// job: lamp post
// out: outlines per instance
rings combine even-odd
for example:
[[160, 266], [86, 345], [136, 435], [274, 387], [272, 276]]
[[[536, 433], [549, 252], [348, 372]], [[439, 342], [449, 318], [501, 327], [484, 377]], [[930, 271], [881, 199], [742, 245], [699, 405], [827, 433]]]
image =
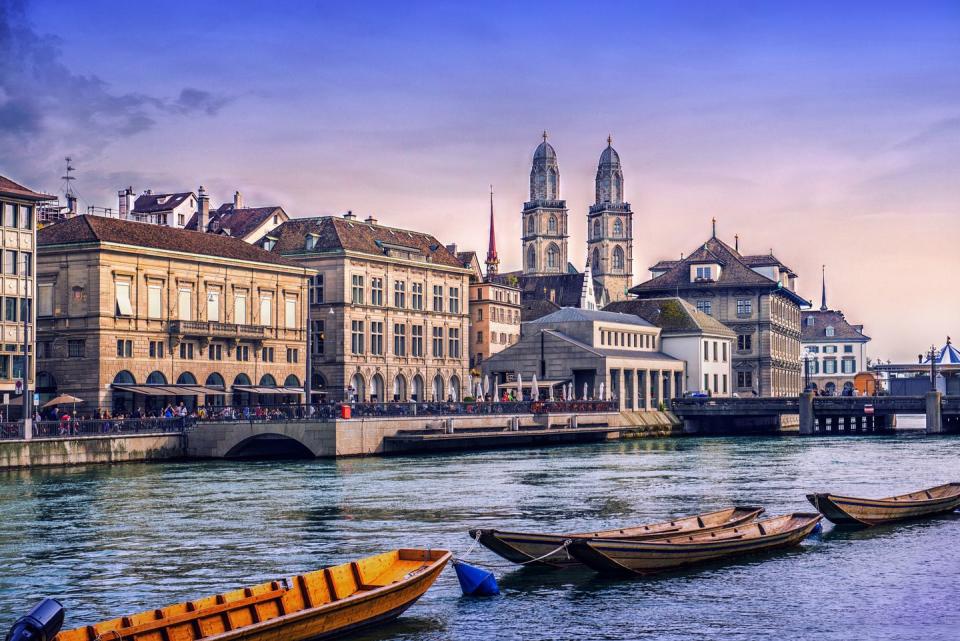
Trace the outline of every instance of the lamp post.
[[804, 352], [803, 360], [804, 362], [804, 392], [810, 391], [810, 375], [809, 371], [810, 355], [810, 351], [808, 347]]
[[23, 323], [23, 350], [22, 373], [22, 388], [23, 392], [22, 401], [24, 428], [24, 437], [27, 441], [32, 437], [32, 399], [29, 387], [30, 359], [30, 325], [33, 320], [33, 302], [35, 295], [30, 258], [27, 254], [19, 252], [23, 258], [24, 296], [20, 303], [20, 311]]
[[931, 391], [936, 391], [936, 375], [937, 377], [936, 368], [936, 358], [937, 354], [935, 346], [931, 345], [928, 355], [930, 362], [930, 377]]

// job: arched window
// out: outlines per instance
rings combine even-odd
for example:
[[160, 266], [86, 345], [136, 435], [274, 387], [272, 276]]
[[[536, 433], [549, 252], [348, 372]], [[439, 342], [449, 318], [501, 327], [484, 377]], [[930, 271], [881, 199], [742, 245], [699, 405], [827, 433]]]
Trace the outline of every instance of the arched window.
[[276, 387], [276, 380], [272, 375], [268, 374], [264, 374], [261, 378], [259, 382], [259, 386], [270, 387]]
[[615, 219], [613, 225], [613, 237], [619, 238], [623, 236], [623, 224], [621, 219]]
[[167, 384], [167, 380], [164, 374], [158, 371], [153, 371], [148, 377], [145, 384], [152, 385], [163, 385]]
[[197, 384], [196, 378], [192, 373], [188, 372], [182, 372], [178, 377], [176, 384], [181, 385], [193, 385]]
[[444, 393], [444, 382], [442, 376], [439, 374], [437, 374], [434, 379], [433, 384], [433, 400], [436, 402], [445, 400]]
[[[214, 372], [214, 373], [209, 374], [205, 380], [205, 387], [212, 388], [218, 390], [225, 390], [225, 382], [222, 376], [218, 373]], [[222, 406], [225, 404], [225, 394], [219, 394], [207, 393], [204, 398], [207, 405]]]
[[536, 253], [535, 249], [533, 245], [528, 247], [527, 256], [527, 265], [529, 269], [536, 269]]
[[350, 389], [351, 400], [355, 402], [364, 402], [365, 398], [365, 382], [363, 377], [358, 371], [351, 379], [351, 391]]
[[601, 228], [601, 223], [599, 219], [596, 219], [593, 224], [593, 238], [598, 239], [602, 237]]
[[370, 399], [371, 402], [383, 402], [387, 399], [384, 398], [384, 382], [382, 377], [379, 373], [374, 375], [371, 382]]
[[321, 373], [315, 372], [312, 375], [312, 382], [311, 386], [313, 391], [317, 393], [325, 392], [327, 386], [326, 381], [324, 377]]
[[233, 382], [233, 386], [240, 385], [244, 385], [249, 386], [251, 383], [250, 377], [243, 373], [236, 376]]
[[530, 216], [527, 220], [527, 235], [531, 235], [535, 234], [536, 230], [536, 221], [535, 216]]
[[591, 264], [591, 272], [596, 273], [601, 272], [599, 248], [595, 248], [592, 253]]
[[393, 391], [392, 400], [397, 402], [406, 400], [406, 380], [402, 375], [398, 374], [393, 381]]
[[424, 394], [424, 379], [418, 374], [413, 378], [412, 394], [411, 399], [417, 402], [424, 402], [425, 399]]
[[125, 370], [118, 373], [113, 380], [113, 384], [130, 385], [136, 384], [134, 376], [128, 371]]
[[548, 220], [548, 232], [552, 234], [557, 234], [558, 222], [556, 216], [551, 215]]
[[458, 376], [455, 375], [451, 377], [449, 383], [449, 387], [448, 396], [455, 402], [460, 402], [460, 380]]
[[[133, 411], [134, 403], [134, 393], [127, 391], [115, 389], [112, 394], [112, 405], [111, 409], [114, 414], [121, 413], [128, 413]], [[132, 385], [136, 384], [134, 376], [128, 371], [125, 370], [118, 373], [113, 380], [113, 385]]]
[[214, 372], [207, 376], [205, 382], [205, 386], [209, 387], [213, 387], [221, 389], [225, 389], [225, 382], [223, 377], [218, 373]]
[[612, 256], [612, 270], [615, 272], [623, 272], [624, 268], [624, 253], [621, 247], [618, 246], [614, 248]]
[[292, 374], [288, 375], [284, 381], [284, 387], [295, 388], [300, 388], [301, 384], [297, 376]]
[[551, 271], [557, 271], [559, 268], [560, 255], [559, 248], [555, 244], [551, 244], [547, 250], [547, 269]]

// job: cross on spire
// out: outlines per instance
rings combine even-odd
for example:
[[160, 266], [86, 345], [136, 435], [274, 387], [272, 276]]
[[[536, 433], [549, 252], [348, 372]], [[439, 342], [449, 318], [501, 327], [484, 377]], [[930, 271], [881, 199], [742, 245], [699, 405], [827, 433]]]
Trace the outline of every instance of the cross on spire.
[[712, 219], [712, 237], [716, 239], [716, 219], [714, 216]]
[[545, 144], [546, 142], [548, 137], [548, 133], [545, 129], [542, 134], [542, 137]]
[[826, 302], [826, 297], [825, 274], [825, 265], [822, 265], [822, 289], [821, 304], [820, 311], [827, 311], [828, 309]]
[[608, 141], [608, 146], [612, 146], [612, 135], [608, 134], [607, 143]]

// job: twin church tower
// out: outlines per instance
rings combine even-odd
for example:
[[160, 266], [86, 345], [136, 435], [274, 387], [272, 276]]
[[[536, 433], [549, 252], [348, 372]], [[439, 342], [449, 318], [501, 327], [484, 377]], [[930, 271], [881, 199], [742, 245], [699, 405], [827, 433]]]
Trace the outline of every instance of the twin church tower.
[[[623, 175], [619, 156], [608, 137], [608, 144], [600, 156], [595, 183], [596, 198], [587, 215], [587, 253], [588, 267], [585, 272], [601, 285], [610, 302], [626, 298], [627, 289], [632, 285], [633, 265], [632, 212], [629, 203], [624, 202]], [[524, 204], [522, 213], [523, 277], [535, 277], [571, 273], [573, 268], [568, 265], [568, 212], [565, 201], [560, 198], [560, 175], [556, 152], [543, 133], [543, 141], [535, 150], [530, 176], [530, 200]]]

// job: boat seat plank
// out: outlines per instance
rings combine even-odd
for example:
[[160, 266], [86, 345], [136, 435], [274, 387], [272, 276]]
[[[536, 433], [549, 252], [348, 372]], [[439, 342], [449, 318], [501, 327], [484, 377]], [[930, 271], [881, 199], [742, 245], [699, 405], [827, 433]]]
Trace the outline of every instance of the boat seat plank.
[[359, 587], [350, 564], [342, 564], [344, 565], [333, 566], [326, 569], [327, 574], [332, 585], [332, 590], [337, 600], [350, 596], [356, 592]]

